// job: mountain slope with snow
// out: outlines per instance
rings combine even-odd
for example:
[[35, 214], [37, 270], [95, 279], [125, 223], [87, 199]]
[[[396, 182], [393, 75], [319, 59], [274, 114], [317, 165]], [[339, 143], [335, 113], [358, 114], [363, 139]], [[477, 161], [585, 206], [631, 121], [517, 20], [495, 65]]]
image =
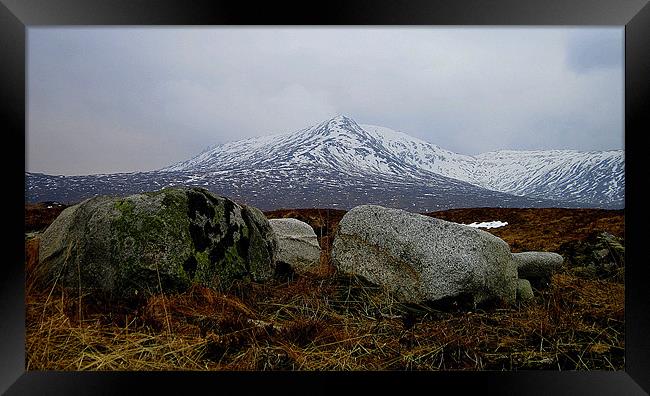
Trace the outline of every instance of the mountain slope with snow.
[[29, 201], [76, 201], [98, 194], [122, 195], [158, 189], [173, 185], [194, 185], [203, 187], [264, 209], [300, 207], [329, 207], [350, 208], [359, 204], [372, 203], [422, 212], [457, 207], [622, 207], [624, 186], [623, 151], [587, 153], [564, 150], [529, 152], [504, 151], [471, 156], [457, 154], [430, 143], [384, 127], [358, 124], [348, 117], [339, 116], [314, 126], [291, 133], [258, 137], [217, 145], [192, 158], [157, 171], [121, 174], [66, 177], [27, 173], [26, 194]]
[[476, 156], [457, 154], [411, 136], [382, 127], [370, 125], [361, 126], [382, 142], [384, 146], [408, 163], [441, 175], [465, 181], [492, 190], [523, 196], [529, 196], [556, 200], [581, 202], [589, 206], [622, 207], [624, 201], [625, 179], [623, 150], [583, 152], [574, 150], [555, 150], [521, 151], [507, 150], [484, 153]]
[[476, 171], [476, 159], [470, 156], [454, 153], [431, 143], [412, 137], [404, 133], [380, 126], [370, 125], [365, 124], [360, 126], [365, 130], [374, 138], [381, 142], [381, 144], [404, 162], [419, 168], [438, 174], [468, 182], [473, 184], [480, 185], [481, 180]]
[[513, 194], [547, 198], [558, 200], [569, 200], [597, 206], [623, 206], [625, 186], [624, 150], [585, 152], [570, 150], [550, 150], [548, 151], [500, 151], [485, 153], [476, 156], [478, 163], [477, 168], [481, 170], [481, 182], [477, 184], [498, 191], [506, 191]]
[[390, 175], [419, 174], [423, 169], [403, 161], [391, 151], [382, 145], [381, 141], [347, 117], [336, 117], [320, 124], [294, 133], [259, 137], [219, 145], [189, 160], [178, 163], [161, 170], [164, 171], [207, 171], [219, 169], [293, 169], [304, 166], [316, 166], [323, 169], [351, 174], [386, 174]]

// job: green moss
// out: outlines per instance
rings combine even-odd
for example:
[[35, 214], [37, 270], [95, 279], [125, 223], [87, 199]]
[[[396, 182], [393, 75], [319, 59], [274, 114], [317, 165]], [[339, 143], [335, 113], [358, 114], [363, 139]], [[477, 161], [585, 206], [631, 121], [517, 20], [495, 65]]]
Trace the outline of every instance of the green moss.
[[197, 272], [208, 269], [210, 265], [209, 256], [207, 250], [206, 251], [200, 252], [195, 252], [194, 255], [198, 263]]
[[213, 220], [216, 224], [220, 222], [224, 219], [225, 211], [225, 205], [221, 201], [217, 206], [216, 204], [214, 208], [215, 210], [215, 214]]
[[[258, 271], [268, 272], [264, 267], [269, 265], [269, 252], [262, 234], [255, 222], [250, 220], [246, 211], [242, 210], [242, 220], [237, 216], [238, 208], [234, 203], [223, 198], [207, 197], [208, 211], [209, 215], [191, 216], [191, 195], [187, 189], [167, 188], [160, 191], [140, 194], [125, 198], [106, 201], [101, 213], [107, 216], [102, 218], [106, 225], [96, 228], [103, 231], [103, 236], [96, 238], [98, 245], [88, 262], [96, 260], [99, 264], [93, 268], [91, 264], [85, 265], [89, 273], [104, 289], [113, 291], [124, 296], [151, 292], [158, 293], [161, 285], [165, 292], [182, 291], [195, 282], [211, 287], [228, 288], [235, 279], [245, 278]], [[191, 224], [206, 237], [207, 246], [199, 252], [189, 228]], [[72, 274], [76, 276], [71, 281], [77, 282], [77, 274]], [[239, 224], [231, 224], [236, 219]]]
[[233, 245], [226, 250], [224, 258], [221, 267], [220, 265], [221, 278], [226, 281], [227, 284], [229, 284], [234, 280], [240, 278], [248, 273], [246, 266], [246, 258], [242, 258], [239, 254], [235, 246]]
[[187, 204], [187, 197], [184, 191], [178, 189], [174, 189], [166, 188], [156, 193], [156, 195], [164, 194], [164, 197], [162, 203], [163, 205], [168, 207], [183, 208], [186, 210]]
[[240, 270], [245, 271], [245, 258], [241, 257], [238, 252], [234, 245], [229, 248], [226, 251], [225, 259], [227, 267], [231, 268], [233, 270]]
[[219, 284], [222, 288], [226, 288], [231, 285], [233, 280], [242, 277], [244, 265], [242, 258], [237, 253], [236, 248], [233, 246], [226, 249], [223, 257], [219, 262], [211, 263], [208, 252], [196, 252], [195, 257], [197, 258], [198, 266], [196, 276], [197, 281], [207, 286], [214, 286], [214, 279], [219, 279]]
[[126, 199], [122, 199], [115, 202], [114, 207], [121, 212], [123, 216], [126, 215], [128, 216], [131, 215], [135, 206], [130, 200]]
[[189, 225], [182, 194], [173, 191], [144, 194], [152, 199], [162, 193], [165, 195], [162, 205], [156, 210], [143, 210], [127, 199], [115, 202], [115, 207], [121, 213], [112, 222], [112, 239], [115, 243], [111, 262], [118, 263], [117, 278], [123, 288], [140, 288], [144, 285], [158, 284], [158, 275], [164, 288], [177, 290], [186, 287], [190, 281], [183, 269], [183, 263], [193, 251], [187, 230]]
[[210, 263], [209, 256], [207, 251], [200, 252], [198, 251], [194, 251], [193, 255], [197, 262], [197, 266], [196, 271], [192, 280], [200, 283], [206, 286], [209, 286], [211, 274], [210, 267]]
[[254, 273], [263, 274], [271, 259], [267, 246], [262, 236], [257, 228], [251, 225], [250, 240], [248, 249], [249, 265], [249, 272]]

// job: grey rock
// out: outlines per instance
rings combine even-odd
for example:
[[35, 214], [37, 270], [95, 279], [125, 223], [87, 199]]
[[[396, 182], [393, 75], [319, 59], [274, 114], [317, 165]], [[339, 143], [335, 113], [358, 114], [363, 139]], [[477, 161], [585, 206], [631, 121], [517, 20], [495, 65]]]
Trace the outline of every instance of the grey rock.
[[265, 216], [255, 208], [244, 206], [200, 188], [167, 188], [156, 192], [132, 195], [124, 198], [97, 196], [65, 209], [43, 233], [39, 250], [39, 272], [44, 281], [84, 292], [99, 293], [118, 298], [151, 293], [181, 291], [196, 283], [216, 288], [226, 288], [236, 279], [249, 278], [260, 282], [273, 276], [277, 251], [277, 240]]
[[509, 302], [515, 302], [517, 283], [517, 270], [507, 242], [483, 230], [397, 209], [391, 209], [373, 205], [362, 205], [354, 208], [347, 213], [340, 222], [333, 242], [332, 259], [335, 266], [341, 271], [358, 275], [393, 292], [400, 301], [408, 303], [418, 303], [458, 297], [470, 296], [475, 304], [493, 298], [499, 298]]
[[625, 251], [624, 240], [609, 233], [601, 231], [594, 231], [585, 238], [581, 240], [570, 241], [565, 243], [560, 246], [559, 250], [566, 259], [567, 267], [578, 273], [582, 276], [614, 280], [624, 282]]
[[517, 266], [518, 274], [520, 278], [527, 279], [538, 285], [542, 283], [548, 283], [553, 273], [559, 270], [563, 262], [563, 257], [559, 254], [551, 252], [524, 252], [520, 253], [514, 253], [513, 258]]
[[517, 284], [517, 299], [521, 301], [528, 301], [533, 299], [534, 295], [532, 287], [530, 282], [526, 279], [518, 279]]
[[313, 229], [309, 224], [294, 218], [270, 219], [270, 224], [278, 238], [278, 250], [277, 261], [286, 263], [290, 265], [292, 269], [299, 273], [305, 273], [318, 267], [320, 262], [320, 248], [317, 237]]

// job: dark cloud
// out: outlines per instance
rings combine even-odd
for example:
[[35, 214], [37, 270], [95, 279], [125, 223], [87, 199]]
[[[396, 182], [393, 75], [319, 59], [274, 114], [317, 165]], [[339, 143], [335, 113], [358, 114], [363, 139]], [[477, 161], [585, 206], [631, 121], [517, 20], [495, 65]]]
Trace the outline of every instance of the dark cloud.
[[567, 60], [569, 67], [578, 72], [584, 72], [595, 69], [604, 68], [613, 68], [622, 69], [624, 55], [623, 50], [624, 38], [622, 29], [615, 28], [605, 29], [601, 28], [583, 28], [569, 30], [567, 53]]
[[189, 157], [214, 144], [254, 136], [298, 130], [338, 114], [346, 114], [361, 123], [380, 125], [399, 130], [459, 153], [471, 154], [500, 149], [541, 149], [564, 148], [592, 150], [622, 148], [623, 116], [622, 28], [582, 29], [564, 28], [335, 28], [142, 28], [29, 28], [28, 33], [28, 99], [27, 166], [30, 171], [70, 174], [101, 173], [156, 169]]

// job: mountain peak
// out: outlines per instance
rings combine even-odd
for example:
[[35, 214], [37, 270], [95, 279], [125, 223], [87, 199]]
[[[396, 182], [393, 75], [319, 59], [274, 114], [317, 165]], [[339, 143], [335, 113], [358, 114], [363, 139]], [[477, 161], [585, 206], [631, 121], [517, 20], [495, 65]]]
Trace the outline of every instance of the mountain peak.
[[331, 121], [329, 122], [337, 122], [354, 121], [351, 118], [345, 115], [337, 115], [329, 120]]
[[358, 124], [351, 118], [344, 115], [338, 115], [325, 122], [330, 127], [339, 127], [341, 128], [358, 126]]
[[365, 139], [369, 138], [366, 133], [354, 120], [347, 116], [343, 115], [338, 115], [330, 119], [324, 121], [308, 129], [308, 134], [312, 136], [325, 136], [329, 137], [340, 136], [351, 136], [356, 135]]

